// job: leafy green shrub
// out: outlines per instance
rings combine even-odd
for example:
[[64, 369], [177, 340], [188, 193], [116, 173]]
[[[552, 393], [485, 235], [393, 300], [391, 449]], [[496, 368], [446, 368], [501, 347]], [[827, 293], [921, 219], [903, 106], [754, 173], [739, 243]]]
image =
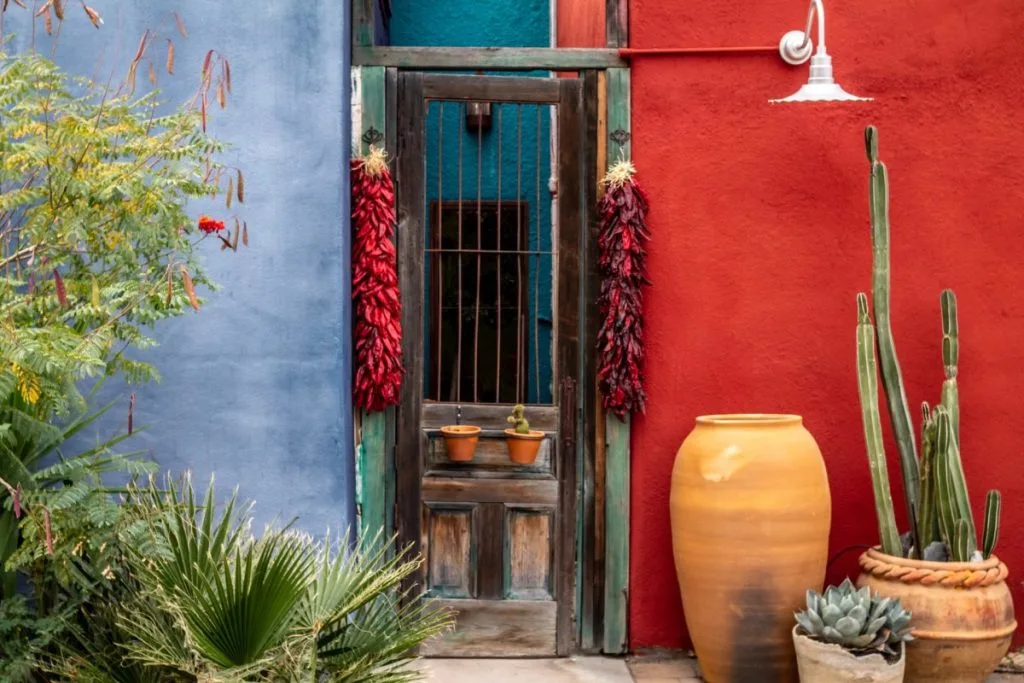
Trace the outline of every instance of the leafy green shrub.
[[4, 313], [0, 331], [0, 397], [18, 391], [27, 404], [57, 413], [81, 397], [76, 384], [83, 378], [123, 372], [131, 382], [158, 377], [154, 367], [127, 357], [125, 351], [154, 345], [146, 328], [199, 306], [196, 285], [211, 285], [197, 258], [197, 244], [222, 232], [213, 221], [200, 226], [187, 210], [189, 201], [225, 194], [219, 183], [226, 170], [213, 160], [222, 146], [203, 132], [200, 113], [191, 107], [160, 115], [155, 93], [106, 92], [90, 83], [76, 83], [47, 59], [32, 53], [0, 56], [0, 243], [0, 309]]
[[[122, 654], [115, 646], [120, 604], [134, 595], [134, 582], [126, 570], [124, 548], [140, 541], [134, 534], [143, 528], [138, 506], [118, 504], [119, 491], [104, 484], [103, 475], [115, 471], [133, 476], [151, 471], [152, 466], [114, 448], [133, 431], [130, 408], [127, 433], [71, 454], [64, 449], [111, 406], [90, 413], [91, 400], [79, 390], [85, 381], [119, 374], [132, 383], [157, 378], [156, 368], [131, 358], [133, 351], [154, 345], [149, 330], [156, 322], [200, 308], [199, 286], [213, 287], [198, 261], [200, 243], [210, 240], [232, 250], [248, 243], [248, 228], [235, 216], [232, 229], [216, 218], [189, 216], [192, 201], [222, 198], [227, 209], [245, 200], [243, 173], [216, 161], [222, 146], [205, 133], [210, 99], [224, 107], [230, 88], [230, 66], [223, 57], [211, 50], [202, 65], [195, 99], [170, 111], [159, 104], [157, 91], [136, 95], [137, 73], [148, 64], [151, 83], [157, 80], [154, 58], [174, 73], [174, 43], [146, 30], [122, 83], [98, 84], [72, 77], [34, 51], [11, 55], [0, 49], [0, 522], [0, 628], [5, 650], [17, 651], [0, 675], [1, 680], [53, 680], [57, 669], [77, 660], [83, 671], [104, 671], [96, 680], [159, 680], [142, 666], [121, 666]], [[48, 0], [26, 14], [52, 35], [69, 8], [66, 0]], [[32, 589], [29, 602], [15, 597], [15, 571], [27, 578]], [[97, 28], [103, 23], [97, 11], [82, 2], [85, 17]], [[0, 13], [29, 7], [17, 0], [0, 6]]]
[[[159, 104], [157, 91], [136, 95], [136, 74], [147, 61], [155, 84], [154, 45], [167, 45], [165, 70], [174, 73], [173, 41], [146, 30], [123, 83], [101, 84], [71, 77], [33, 50], [20, 54], [0, 53], [0, 481], [0, 573], [19, 543], [13, 497], [36, 489], [61, 490], [57, 498], [32, 509], [47, 517], [44, 527], [52, 537], [52, 516], [79, 503], [97, 502], [98, 475], [113, 469], [134, 468], [126, 458], [116, 458], [108, 451], [117, 439], [41, 474], [34, 471], [75, 432], [55, 426], [61, 423], [84, 427], [74, 416], [84, 414], [88, 406], [79, 388], [84, 379], [120, 375], [133, 382], [158, 378], [156, 368], [132, 358], [130, 352], [154, 345], [149, 329], [157, 322], [200, 307], [198, 285], [212, 286], [198, 259], [200, 242], [211, 239], [232, 250], [247, 243], [248, 228], [235, 217], [232, 230], [212, 217], [193, 218], [188, 211], [191, 201], [222, 197], [227, 209], [245, 198], [243, 173], [215, 160], [223, 146], [205, 133], [211, 91], [223, 107], [230, 89], [230, 64], [214, 50], [206, 53], [194, 101], [168, 112]], [[30, 21], [42, 18], [47, 34], [65, 18], [66, 0], [47, 0]], [[98, 29], [103, 22], [95, 10], [82, 3], [84, 14]], [[0, 595], [11, 593], [11, 575], [5, 575]], [[175, 14], [180, 33], [186, 32]]]

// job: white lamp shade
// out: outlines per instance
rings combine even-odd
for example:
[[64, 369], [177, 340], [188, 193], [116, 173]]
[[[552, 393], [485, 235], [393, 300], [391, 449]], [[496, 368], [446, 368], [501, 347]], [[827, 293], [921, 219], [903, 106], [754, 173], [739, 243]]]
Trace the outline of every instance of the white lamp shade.
[[795, 93], [785, 98], [769, 100], [773, 103], [812, 102], [819, 101], [871, 101], [873, 98], [864, 98], [853, 95], [845, 91], [836, 82], [830, 83], [806, 83]]
[[[773, 103], [812, 102], [821, 101], [868, 101], [872, 99], [855, 96], [842, 89], [835, 81], [833, 75], [832, 60], [820, 43], [817, 51], [810, 59], [810, 73], [808, 83], [804, 84], [797, 92], [785, 98], [769, 100]], [[810, 44], [802, 32], [796, 31], [785, 35], [779, 48], [784, 59], [790, 63], [799, 63], [810, 52]], [[799, 46], [802, 38], [804, 45]]]

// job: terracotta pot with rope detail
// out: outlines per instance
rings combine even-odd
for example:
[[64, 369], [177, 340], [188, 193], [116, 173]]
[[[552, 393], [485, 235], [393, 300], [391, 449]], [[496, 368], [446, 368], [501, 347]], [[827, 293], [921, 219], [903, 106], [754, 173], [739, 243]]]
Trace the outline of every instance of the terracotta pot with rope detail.
[[807, 589], [822, 590], [826, 570], [831, 513], [829, 485], [821, 452], [798, 415], [720, 415], [701, 417], [677, 453], [671, 484], [671, 511], [674, 554], [687, 626], [704, 676], [707, 683], [797, 683], [797, 668], [791, 632], [794, 612], [804, 607]]
[[859, 587], [868, 586], [883, 596], [899, 598], [912, 617], [914, 640], [907, 644], [906, 683], [982, 683], [995, 669], [1008, 651], [1017, 625], [1011, 594], [1006, 582], [1008, 569], [995, 555], [982, 562], [968, 563], [919, 561], [886, 555], [876, 548], [862, 554], [859, 561], [862, 572], [858, 580]]

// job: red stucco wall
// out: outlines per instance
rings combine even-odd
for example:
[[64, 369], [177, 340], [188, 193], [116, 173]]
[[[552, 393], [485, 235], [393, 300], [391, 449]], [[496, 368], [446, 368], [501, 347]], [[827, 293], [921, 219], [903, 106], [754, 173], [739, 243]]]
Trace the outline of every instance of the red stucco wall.
[[[882, 155], [891, 172], [895, 335], [911, 402], [936, 401], [942, 377], [938, 299], [941, 287], [954, 286], [960, 302], [963, 454], [977, 516], [987, 488], [1000, 487], [1004, 495], [1003, 535], [997, 552], [1008, 562], [1017, 606], [1024, 606], [1020, 577], [1024, 575], [1024, 410], [1019, 401], [1024, 378], [1024, 20], [1020, 0], [938, 0], [827, 2], [830, 47], [839, 82], [851, 92], [877, 98], [873, 103], [769, 105], [767, 99], [789, 95], [807, 78], [807, 67], [790, 68], [769, 56], [635, 59], [633, 69], [634, 158], [653, 206], [647, 322], [650, 403], [647, 416], [635, 420], [632, 442], [631, 646], [685, 647], [687, 639], [673, 568], [668, 503], [673, 456], [698, 414], [716, 412], [786, 411], [802, 414], [825, 454], [834, 500], [832, 551], [878, 540], [860, 421], [855, 372], [855, 293], [870, 288], [870, 245], [863, 129], [870, 122], [879, 125]], [[633, 48], [777, 43], [783, 31], [803, 26], [804, 0], [692, 2], [632, 0], [631, 35]], [[830, 570], [830, 582], [856, 570], [853, 551]], [[890, 440], [891, 475], [898, 480], [895, 451]]]

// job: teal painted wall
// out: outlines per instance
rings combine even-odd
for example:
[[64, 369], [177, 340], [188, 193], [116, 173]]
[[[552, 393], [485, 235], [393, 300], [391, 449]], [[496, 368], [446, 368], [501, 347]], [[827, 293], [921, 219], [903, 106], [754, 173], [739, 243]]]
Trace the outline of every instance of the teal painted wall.
[[[527, 249], [543, 252], [551, 251], [551, 126], [549, 106], [540, 108], [530, 105], [495, 105], [491, 130], [479, 134], [466, 130], [463, 107], [457, 103], [431, 103], [426, 122], [426, 212], [437, 199], [446, 202], [460, 199], [460, 155], [461, 151], [461, 199], [465, 202], [496, 202], [500, 197], [503, 202], [526, 202], [529, 214]], [[550, 45], [550, 21], [548, 0], [495, 0], [483, 3], [472, 0], [446, 0], [442, 1], [394, 0], [389, 36], [393, 45], [446, 46], [524, 46], [541, 47]], [[526, 387], [524, 400], [530, 403], [552, 403], [552, 257], [548, 256], [528, 257], [528, 279], [525, 303], [530, 313], [526, 333]], [[437, 386], [431, 363], [425, 363], [424, 387]], [[432, 339], [428, 322], [424, 321], [425, 355], [430, 358]], [[474, 324], [475, 311], [470, 311], [463, 324]], [[480, 324], [493, 324], [489, 319]], [[429, 258], [427, 280], [429, 288]]]
[[391, 44], [405, 46], [498, 47], [548, 47], [550, 42], [549, 0], [425, 0], [393, 0], [389, 34]]

